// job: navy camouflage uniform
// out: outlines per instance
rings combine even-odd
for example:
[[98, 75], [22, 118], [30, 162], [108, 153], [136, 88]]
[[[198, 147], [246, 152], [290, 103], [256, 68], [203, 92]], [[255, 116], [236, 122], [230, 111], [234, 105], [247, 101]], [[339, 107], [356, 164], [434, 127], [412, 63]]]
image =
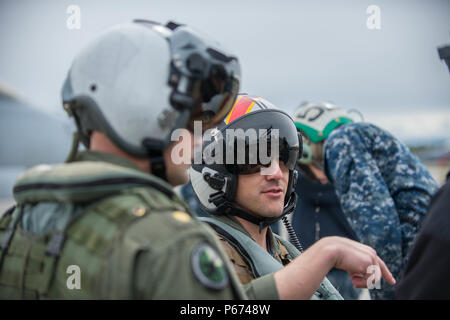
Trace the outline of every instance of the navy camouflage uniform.
[[[371, 124], [365, 123], [355, 123], [344, 125], [334, 130], [324, 144], [324, 169], [329, 180], [333, 183], [343, 211], [348, 221], [356, 233], [361, 242], [375, 249], [378, 255], [386, 264], [396, 279], [400, 278], [406, 265], [410, 248], [424, 218], [432, 196], [437, 189], [437, 184], [420, 160], [400, 141], [387, 132]], [[370, 290], [371, 299], [395, 299], [395, 288], [382, 280], [380, 289]]]

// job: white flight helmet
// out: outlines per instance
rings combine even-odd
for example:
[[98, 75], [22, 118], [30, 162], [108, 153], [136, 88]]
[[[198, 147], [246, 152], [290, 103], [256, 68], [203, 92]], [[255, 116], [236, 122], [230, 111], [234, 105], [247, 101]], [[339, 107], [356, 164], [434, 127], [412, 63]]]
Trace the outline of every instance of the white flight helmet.
[[[296, 127], [290, 116], [265, 99], [240, 93], [232, 109], [223, 122], [217, 129], [217, 134], [212, 133], [213, 139], [204, 142], [202, 163], [194, 163], [189, 170], [190, 177], [194, 192], [202, 209], [213, 215], [231, 215], [238, 216], [257, 225], [262, 228], [276, 222], [284, 216], [292, 212], [295, 207], [297, 197], [294, 191], [297, 175], [295, 168], [301, 149], [301, 135], [297, 133]], [[262, 134], [254, 139], [247, 136], [229, 138], [227, 131], [240, 130], [247, 133], [249, 129], [268, 132], [274, 129], [278, 130], [279, 158], [289, 170], [289, 179], [284, 202], [285, 206], [282, 215], [272, 218], [266, 218], [253, 215], [241, 209], [236, 205], [235, 200], [239, 175], [256, 173], [269, 164], [263, 165], [256, 156], [263, 140], [271, 141], [268, 135]], [[223, 150], [223, 155], [214, 161], [208, 161], [207, 150], [213, 150], [217, 148]], [[232, 162], [227, 164], [228, 152], [232, 153]], [[240, 162], [237, 158], [244, 153], [244, 161]], [[237, 146], [241, 143], [245, 148], [240, 151]], [[254, 156], [255, 161], [249, 160]], [[223, 148], [218, 148], [220, 144]]]
[[[338, 127], [347, 123], [351, 123], [355, 121], [348, 111], [340, 108], [333, 104], [326, 102], [322, 102], [318, 103], [304, 103], [294, 112], [293, 119], [297, 129], [308, 138], [311, 143], [316, 144], [328, 138], [332, 131]], [[301, 164], [309, 164], [314, 163], [316, 167], [321, 168], [321, 153], [322, 155], [321, 146], [311, 145], [304, 138], [303, 142], [302, 155], [298, 162]]]
[[86, 147], [89, 147], [91, 131], [96, 130], [104, 133], [121, 149], [135, 157], [150, 157], [153, 173], [164, 177], [165, 172], [162, 151], [169, 146], [171, 133], [176, 129], [188, 127], [193, 120], [202, 120], [204, 125], [222, 120], [232, 106], [238, 92], [240, 77], [240, 66], [236, 57], [230, 55], [215, 42], [186, 26], [170, 22], [166, 25], [144, 20], [134, 20], [111, 28], [96, 38], [76, 56], [69, 71], [62, 90], [62, 97], [65, 110], [75, 118], [80, 139]]
[[319, 103], [310, 103], [302, 104], [296, 111], [293, 116], [293, 119], [298, 130], [302, 131], [307, 136], [311, 142], [316, 143], [326, 139], [335, 128], [346, 123], [354, 122], [354, 118], [350, 116], [349, 112], [336, 106], [336, 105], [326, 102], [321, 102]]

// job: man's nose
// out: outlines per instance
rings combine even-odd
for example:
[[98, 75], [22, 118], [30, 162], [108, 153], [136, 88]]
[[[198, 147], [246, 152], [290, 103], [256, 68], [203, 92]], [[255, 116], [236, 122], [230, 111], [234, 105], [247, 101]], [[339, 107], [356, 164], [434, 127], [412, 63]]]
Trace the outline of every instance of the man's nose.
[[282, 179], [283, 175], [280, 165], [279, 161], [275, 160], [273, 160], [268, 168], [264, 168], [261, 172], [264, 176], [265, 175], [267, 180], [278, 180]]

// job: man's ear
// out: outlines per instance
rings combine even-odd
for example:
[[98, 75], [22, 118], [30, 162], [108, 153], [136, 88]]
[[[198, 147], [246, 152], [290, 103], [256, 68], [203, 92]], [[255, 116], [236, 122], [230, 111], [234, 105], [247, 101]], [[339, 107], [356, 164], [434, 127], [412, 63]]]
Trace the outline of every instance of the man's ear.
[[303, 141], [302, 150], [301, 157], [300, 155], [299, 162], [301, 164], [308, 165], [312, 163], [313, 157], [313, 155], [312, 150], [310, 146], [307, 142]]

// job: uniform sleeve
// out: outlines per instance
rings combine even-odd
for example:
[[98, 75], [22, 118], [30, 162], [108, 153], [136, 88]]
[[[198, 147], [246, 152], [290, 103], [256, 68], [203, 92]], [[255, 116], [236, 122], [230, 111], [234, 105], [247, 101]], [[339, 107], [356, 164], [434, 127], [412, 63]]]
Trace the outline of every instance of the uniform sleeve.
[[134, 282], [137, 289], [137, 294], [138, 298], [147, 299], [191, 299], [195, 300], [200, 299], [204, 300], [211, 299], [235, 299], [236, 295], [232, 288], [227, 270], [223, 267], [224, 274], [212, 274], [210, 278], [200, 270], [202, 268], [201, 261], [202, 257], [200, 255], [204, 252], [196, 253], [196, 250], [202, 250], [202, 247], [215, 250], [213, 246], [203, 239], [198, 237], [194, 240], [177, 241], [165, 247], [156, 250], [141, 253], [136, 260], [136, 278]]
[[246, 292], [249, 299], [254, 300], [278, 300], [280, 299], [278, 291], [276, 285], [273, 273], [262, 276], [262, 277], [253, 280], [249, 283], [244, 286]]
[[208, 233], [200, 224], [190, 219], [186, 221], [179, 221], [173, 218], [174, 214], [153, 214], [146, 223], [136, 223], [134, 229], [129, 232], [136, 237], [140, 234], [142, 239], [146, 239], [148, 245], [145, 250], [140, 250], [135, 259], [135, 277], [133, 281], [136, 299], [243, 299], [243, 289], [226, 261], [225, 255], [220, 249], [213, 235]]
[[[370, 150], [370, 144], [364, 136], [348, 124], [336, 130], [327, 140], [324, 146], [325, 166], [326, 174], [334, 186], [344, 214], [361, 242], [375, 249], [380, 257], [385, 261], [392, 274], [398, 279], [403, 265], [401, 222], [393, 199], [383, 176]], [[381, 290], [372, 291], [380, 297], [391, 299], [395, 296], [393, 290], [388, 284], [382, 282]]]
[[387, 156], [385, 157], [389, 159], [381, 159], [380, 162], [387, 172], [385, 179], [396, 207], [399, 218], [402, 235], [402, 243], [403, 261], [405, 267], [411, 247], [425, 217], [432, 198], [438, 188], [437, 184], [421, 161], [414, 155], [410, 151], [406, 146], [397, 140], [392, 140], [392, 147], [388, 148], [392, 159]]

